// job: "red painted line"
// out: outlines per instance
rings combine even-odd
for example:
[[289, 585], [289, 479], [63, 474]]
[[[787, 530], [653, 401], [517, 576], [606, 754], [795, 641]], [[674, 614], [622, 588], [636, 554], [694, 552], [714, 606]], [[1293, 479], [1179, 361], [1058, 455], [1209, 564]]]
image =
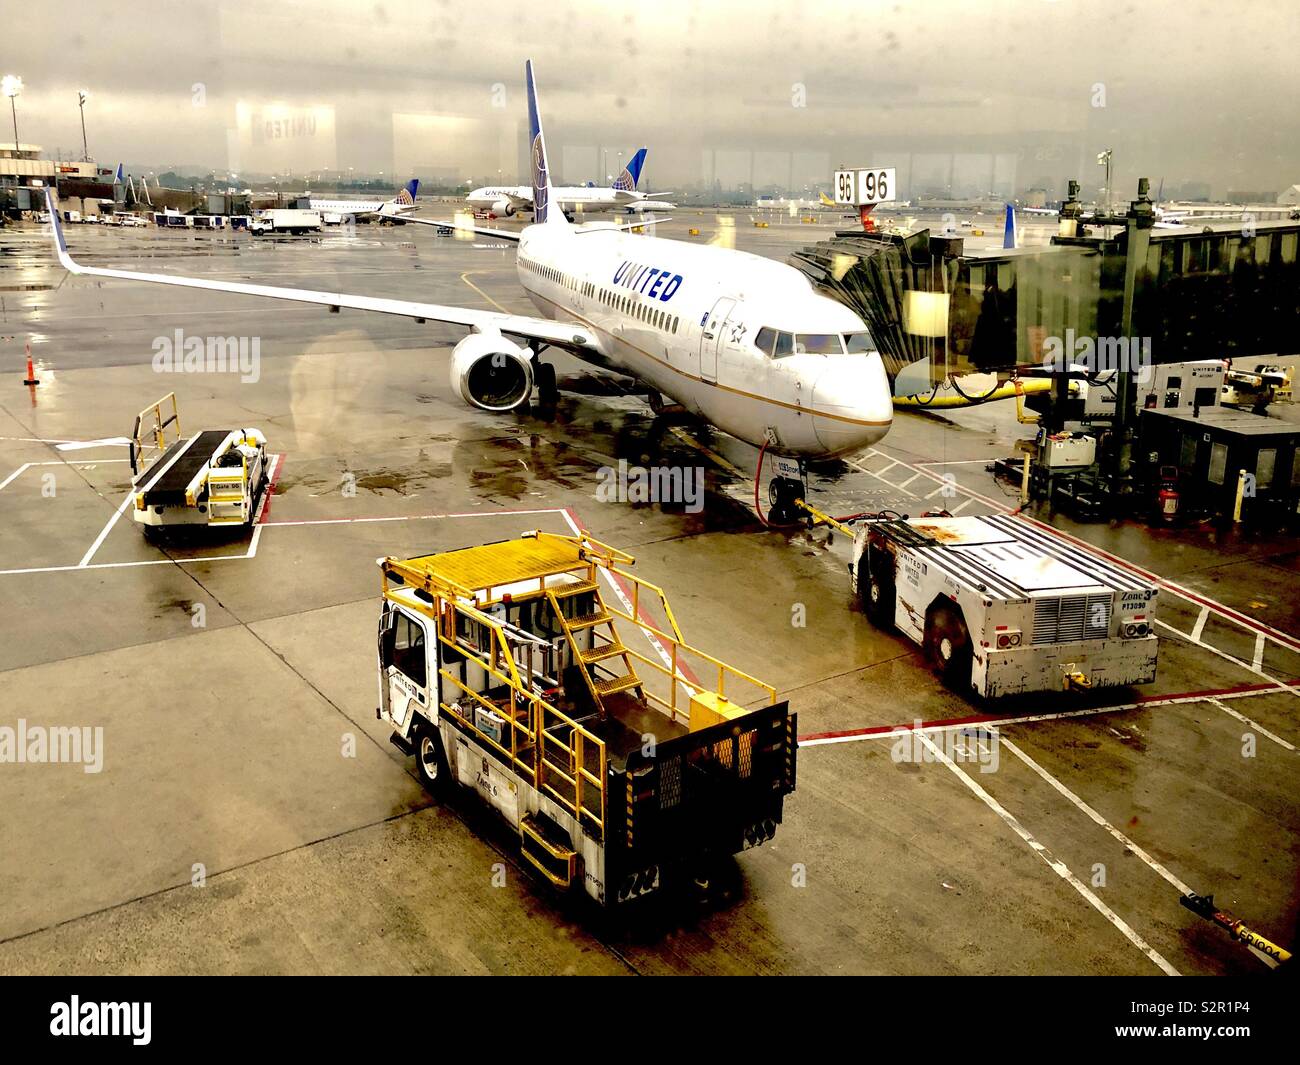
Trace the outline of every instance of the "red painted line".
[[[995, 721], [1015, 723], [1015, 719], [1003, 714], [976, 714], [970, 716], [915, 722], [804, 734], [797, 737], [800, 743], [817, 740], [853, 738], [896, 732], [916, 731], [964, 725], [973, 725]], [[1279, 689], [1279, 684], [1272, 682], [1265, 682], [1234, 686], [1227, 688], [1201, 690], [1167, 695], [1146, 695], [1135, 698], [1132, 703], [1138, 705], [1154, 702], [1168, 702], [1182, 700], [1205, 699]], [[1100, 714], [1112, 708], [1103, 706], [1095, 708], [1078, 707], [1079, 711], [1091, 710]], [[1027, 718], [1034, 715], [1026, 714]]]
[[[704, 689], [705, 685], [701, 682], [688, 662], [678, 660], [678, 671], [693, 685], [698, 688]], [[609, 572], [610, 576], [623, 592], [629, 602], [634, 600], [631, 588], [617, 573]], [[571, 507], [565, 507], [564, 511], [582, 532], [589, 534], [589, 530]], [[645, 624], [655, 628], [659, 627], [647, 616], [637, 597], [637, 615]], [[652, 632], [646, 634], [657, 642]]]
[[433, 513], [412, 515], [372, 515], [356, 517], [309, 519], [290, 519], [263, 523], [273, 526], [302, 526], [373, 522], [371, 523], [455, 518], [468, 518], [510, 516], [520, 516], [561, 513], [561, 508], [542, 508], [538, 509], [513, 509], [486, 511]]
[[270, 481], [264, 493], [259, 509], [259, 513], [254, 524], [266, 524], [266, 518], [270, 511], [272, 499], [277, 485], [281, 476], [285, 462], [284, 454], [275, 455], [274, 465]]

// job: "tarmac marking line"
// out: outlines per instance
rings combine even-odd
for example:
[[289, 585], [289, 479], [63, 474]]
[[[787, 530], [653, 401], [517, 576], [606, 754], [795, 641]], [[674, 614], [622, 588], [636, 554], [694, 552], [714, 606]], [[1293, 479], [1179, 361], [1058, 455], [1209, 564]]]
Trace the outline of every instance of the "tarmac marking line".
[[1150, 960], [1167, 975], [1174, 976], [1182, 975], [1166, 959], [1140, 936], [1134, 929], [1109, 907], [1062, 862], [1057, 858], [1024, 827], [1022, 823], [983, 788], [923, 732], [919, 738], [935, 758], [943, 763], [1041, 859], [1060, 877], [1064, 880]]
[[79, 563], [77, 568], [86, 568], [92, 558], [129, 505], [131, 504], [134, 496], [134, 489], [126, 494], [122, 502], [96, 538]]
[[1217, 698], [1209, 698], [1207, 701], [1218, 708], [1289, 751], [1296, 752], [1297, 748], [1292, 744], [1251, 719], [1229, 707]]
[[1200, 641], [1210, 611], [1208, 606], [1202, 606], [1196, 622], [1194, 625], [1190, 636], [1193, 641]]

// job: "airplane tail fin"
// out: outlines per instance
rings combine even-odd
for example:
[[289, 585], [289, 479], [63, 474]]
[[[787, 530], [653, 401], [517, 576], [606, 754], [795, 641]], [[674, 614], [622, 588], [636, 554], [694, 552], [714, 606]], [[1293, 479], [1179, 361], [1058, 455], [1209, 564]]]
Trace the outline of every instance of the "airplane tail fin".
[[121, 184], [125, 183], [124, 170], [124, 164], [119, 163], [116, 169], [114, 177], [114, 184]]
[[552, 186], [537, 99], [532, 60], [526, 60], [526, 85], [528, 106], [534, 217], [534, 223], [554, 223], [565, 224], [564, 214], [557, 205], [552, 205]]
[[395, 199], [397, 204], [404, 206], [409, 206], [414, 204], [420, 183], [418, 179], [411, 179], [398, 194]]
[[827, 197], [825, 193], [820, 191], [818, 193], [820, 205], [827, 207], [835, 207], [836, 205], [834, 201]]
[[1018, 240], [1019, 236], [1015, 210], [1012, 204], [1006, 204], [1003, 249], [1013, 249], [1018, 247]]
[[622, 191], [632, 191], [636, 189], [648, 150], [646, 147], [640, 147], [632, 157], [612, 186], [616, 189]]

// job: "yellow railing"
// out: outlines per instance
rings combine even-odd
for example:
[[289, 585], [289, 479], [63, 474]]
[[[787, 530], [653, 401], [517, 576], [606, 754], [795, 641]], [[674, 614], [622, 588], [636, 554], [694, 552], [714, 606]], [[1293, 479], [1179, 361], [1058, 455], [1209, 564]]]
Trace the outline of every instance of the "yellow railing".
[[[508, 705], [502, 706], [468, 686], [444, 667], [438, 675], [485, 710], [506, 721], [510, 743], [507, 747], [479, 728], [472, 717], [457, 711], [449, 702], [440, 700], [440, 707], [487, 746], [499, 752], [540, 791], [544, 791], [581, 822], [587, 821], [603, 834], [606, 804], [607, 752], [603, 741], [529, 688], [521, 678], [500, 620], [467, 604], [444, 600], [452, 609], [445, 618], [430, 605], [416, 599], [414, 604], [403, 598], [402, 606], [414, 606], [435, 622], [438, 643], [477, 665], [509, 692]], [[491, 634], [491, 649], [485, 653], [443, 633], [448, 620], [454, 626], [456, 614], [462, 614], [480, 624]], [[598, 774], [585, 766], [588, 755], [594, 758]], [[568, 729], [566, 739], [554, 734], [557, 729]], [[564, 765], [556, 763], [562, 753]]]
[[[137, 473], [144, 464], [139, 460], [145, 449], [141, 436], [146, 424], [146, 415], [153, 414], [152, 423], [147, 430], [153, 441], [151, 446], [162, 452], [168, 447], [166, 429], [174, 423], [176, 434], [175, 439], [180, 440], [180, 430], [178, 405], [175, 393], [171, 392], [142, 410], [137, 414], [133, 428], [130, 454], [133, 473]], [[163, 407], [170, 401], [171, 415], [164, 418]]]

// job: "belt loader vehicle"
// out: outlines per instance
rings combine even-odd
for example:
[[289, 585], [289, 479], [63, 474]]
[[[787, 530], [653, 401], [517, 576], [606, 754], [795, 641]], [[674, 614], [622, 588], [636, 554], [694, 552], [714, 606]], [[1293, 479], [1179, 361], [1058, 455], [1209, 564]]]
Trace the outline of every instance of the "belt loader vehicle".
[[265, 436], [251, 428], [205, 430], [185, 438], [181, 433], [178, 406], [174, 392], [137, 414], [129, 446], [134, 500], [133, 518], [148, 531], [177, 525], [217, 527], [251, 525], [269, 482]]
[[856, 528], [851, 573], [865, 614], [880, 628], [895, 627], [924, 648], [929, 658], [952, 688], [990, 699], [1026, 692], [1151, 683], [1156, 675], [1158, 640], [1154, 630], [1157, 588], [1133, 573], [1069, 543], [1044, 528], [1010, 515], [869, 519]]
[[[517, 831], [523, 859], [557, 889], [580, 891], [610, 910], [688, 879], [704, 888], [719, 860], [772, 838], [796, 779], [796, 718], [768, 685], [686, 644], [663, 591], [625, 571], [632, 557], [589, 538], [533, 532], [513, 540], [406, 559], [380, 558], [384, 594], [378, 628], [379, 718], [393, 726], [393, 744], [414, 757], [424, 787], [438, 795], [459, 787], [477, 795]], [[600, 578], [623, 582], [629, 593], [607, 599]], [[710, 683], [693, 681], [693, 661]], [[636, 651], [625, 632], [650, 653]]]

